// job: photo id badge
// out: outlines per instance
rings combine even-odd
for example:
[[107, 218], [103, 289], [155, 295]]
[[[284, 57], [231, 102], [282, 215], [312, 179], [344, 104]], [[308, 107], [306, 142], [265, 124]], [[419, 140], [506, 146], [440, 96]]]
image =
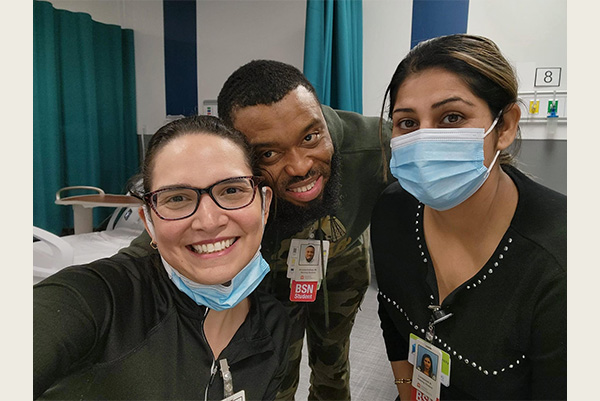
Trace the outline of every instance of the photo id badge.
[[431, 344], [420, 339], [415, 340], [415, 350], [413, 358], [413, 369], [412, 384], [413, 388], [412, 393], [413, 395], [412, 400], [431, 401], [435, 401], [439, 400], [440, 394], [442, 359], [442, 351]]
[[[307, 239], [292, 239], [290, 245], [287, 262], [288, 266], [287, 274], [287, 278], [297, 281], [315, 281], [320, 282], [323, 278], [326, 271], [329, 249], [329, 241], [323, 241]], [[320, 248], [322, 243], [323, 249]]]
[[[438, 348], [442, 355], [442, 363], [439, 376], [440, 378], [441, 384], [447, 387], [450, 385], [450, 369], [451, 363], [450, 354]], [[410, 335], [408, 362], [415, 366], [415, 360], [417, 360], [417, 341], [421, 341], [432, 346], [430, 343], [426, 342], [413, 333], [410, 334]]]
[[246, 401], [245, 395], [245, 391], [243, 390], [240, 391], [222, 400], [223, 401]]

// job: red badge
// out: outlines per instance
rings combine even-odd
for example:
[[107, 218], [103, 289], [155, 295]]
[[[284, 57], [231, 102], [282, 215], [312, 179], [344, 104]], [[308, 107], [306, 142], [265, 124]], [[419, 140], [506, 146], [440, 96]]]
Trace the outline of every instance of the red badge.
[[298, 281], [292, 280], [291, 285], [290, 300], [294, 302], [311, 302], [315, 301], [316, 297], [318, 281]]

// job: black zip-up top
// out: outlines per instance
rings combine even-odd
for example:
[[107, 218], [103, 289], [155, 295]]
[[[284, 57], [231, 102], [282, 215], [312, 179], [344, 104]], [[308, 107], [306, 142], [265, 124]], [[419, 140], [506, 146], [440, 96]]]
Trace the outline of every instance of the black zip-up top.
[[250, 295], [251, 308], [246, 319], [222, 353], [215, 359], [204, 335], [203, 325], [207, 310], [179, 291], [169, 279], [157, 253], [142, 257], [133, 257], [121, 254], [84, 265], [67, 268], [34, 286], [34, 398], [45, 399], [216, 400], [224, 399], [223, 381], [219, 368], [219, 360], [226, 358], [232, 375], [234, 391], [245, 390], [247, 400], [273, 400], [286, 368], [289, 331], [289, 319], [282, 306], [269, 295], [256, 291]]

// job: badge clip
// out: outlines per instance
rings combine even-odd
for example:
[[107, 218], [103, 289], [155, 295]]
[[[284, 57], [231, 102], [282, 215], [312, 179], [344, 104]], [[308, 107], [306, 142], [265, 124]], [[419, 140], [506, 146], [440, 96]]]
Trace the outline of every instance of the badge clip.
[[436, 305], [429, 305], [428, 308], [433, 311], [432, 312], [432, 320], [431, 325], [435, 325], [453, 316], [453, 313], [449, 312], [448, 312], [440, 306]]
[[222, 359], [219, 361], [224, 384], [224, 396], [225, 398], [229, 397], [233, 395], [233, 390], [232, 375], [229, 369], [229, 367], [226, 359]]

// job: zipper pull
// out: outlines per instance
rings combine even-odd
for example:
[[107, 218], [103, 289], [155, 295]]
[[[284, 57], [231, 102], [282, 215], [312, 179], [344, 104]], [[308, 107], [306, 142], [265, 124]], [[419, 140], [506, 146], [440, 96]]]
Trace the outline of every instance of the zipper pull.
[[215, 360], [213, 358], [211, 366], [211, 375], [208, 383], [205, 389], [205, 395], [204, 400], [207, 401], [208, 399], [208, 393], [209, 389], [213, 382], [215, 377], [218, 370], [218, 366], [215, 364]]
[[218, 370], [218, 366], [216, 365], [214, 360], [213, 360], [211, 368], [211, 376], [210, 383], [211, 385], [214, 380], [214, 376], [215, 377]]
[[232, 375], [229, 369], [229, 367], [226, 359], [221, 359], [219, 362], [223, 379], [224, 385], [224, 397], [226, 398], [233, 395], [233, 390]]

